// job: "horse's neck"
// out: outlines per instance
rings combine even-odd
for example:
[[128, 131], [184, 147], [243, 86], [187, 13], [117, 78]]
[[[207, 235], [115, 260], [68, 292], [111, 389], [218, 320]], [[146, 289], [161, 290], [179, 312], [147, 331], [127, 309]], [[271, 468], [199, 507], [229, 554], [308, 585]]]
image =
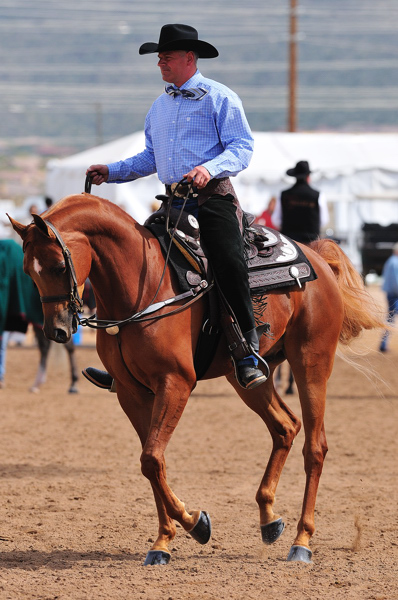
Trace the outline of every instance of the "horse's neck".
[[125, 222], [118, 227], [107, 223], [103, 232], [87, 235], [92, 249], [92, 264], [89, 277], [93, 287], [97, 302], [99, 312], [115, 318], [124, 318], [127, 312], [141, 308], [146, 301], [150, 301], [160, 280], [161, 272], [159, 264], [162, 260], [158, 246], [146, 230], [134, 221], [128, 220], [127, 227]]
[[[69, 231], [72, 235], [78, 231], [85, 237], [91, 247], [91, 270], [88, 274], [96, 297], [98, 315], [107, 318], [125, 318], [127, 313], [138, 309], [151, 301], [159, 283], [164, 265], [164, 261], [159, 245], [152, 234], [118, 207], [109, 201], [90, 195], [83, 194], [66, 197], [57, 204], [48, 215], [50, 222], [53, 218], [61, 231]], [[163, 289], [171, 287], [169, 271], [167, 269]]]

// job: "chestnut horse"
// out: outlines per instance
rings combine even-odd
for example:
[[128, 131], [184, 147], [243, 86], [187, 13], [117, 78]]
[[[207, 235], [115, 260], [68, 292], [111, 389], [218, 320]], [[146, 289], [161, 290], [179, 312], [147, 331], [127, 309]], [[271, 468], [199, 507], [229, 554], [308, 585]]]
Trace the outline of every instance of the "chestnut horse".
[[[117, 206], [106, 200], [85, 193], [66, 197], [40, 216], [34, 215], [34, 223], [25, 226], [10, 219], [15, 230], [23, 240], [25, 270], [34, 280], [43, 298], [44, 332], [49, 339], [66, 344], [76, 326], [76, 294], [89, 276], [95, 295], [98, 319], [120, 321], [134, 314], [138, 317], [110, 335], [103, 329], [97, 330], [97, 351], [104, 365], [115, 381], [119, 402], [136, 431], [142, 444], [141, 469], [152, 485], [159, 521], [158, 535], [145, 560], [145, 564], [166, 564], [170, 557], [169, 545], [176, 534], [175, 520], [201, 544], [210, 539], [211, 525], [208, 513], [200, 510], [189, 511], [167, 484], [164, 453], [196, 383], [194, 355], [207, 301], [205, 296], [194, 302], [179, 301], [176, 308], [163, 308], [154, 315], [142, 317], [142, 311], [154, 302], [175, 297], [179, 292], [173, 271], [165, 263], [159, 243], [154, 236]], [[361, 279], [341, 249], [332, 240], [323, 240], [302, 247], [319, 278], [300, 287], [280, 288], [269, 293], [262, 320], [271, 323], [272, 336], [261, 336], [260, 351], [270, 365], [271, 375], [264, 384], [251, 391], [243, 390], [236, 381], [226, 342], [223, 336], [205, 379], [225, 376], [248, 407], [258, 414], [268, 428], [272, 438], [272, 451], [256, 496], [262, 538], [265, 543], [273, 543], [285, 529], [282, 518], [274, 512], [275, 491], [291, 446], [301, 427], [300, 420], [279, 396], [274, 387], [272, 373], [286, 359], [292, 369], [299, 393], [305, 436], [303, 451], [306, 480], [301, 516], [288, 560], [311, 562], [310, 539], [314, 532], [314, 511], [318, 486], [327, 449], [324, 421], [327, 382], [332, 370], [336, 348], [339, 341], [346, 345], [364, 329], [384, 327], [384, 321]]]

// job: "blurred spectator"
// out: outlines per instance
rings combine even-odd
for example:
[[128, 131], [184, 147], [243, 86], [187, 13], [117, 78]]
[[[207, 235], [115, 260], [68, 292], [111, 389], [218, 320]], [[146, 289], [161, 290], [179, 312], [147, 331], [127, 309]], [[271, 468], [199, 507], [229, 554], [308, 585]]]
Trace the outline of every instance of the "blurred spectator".
[[32, 203], [34, 204], [29, 205], [26, 216], [22, 219], [21, 220], [23, 224], [27, 225], [29, 224], [33, 221], [32, 216], [34, 214], [40, 214], [42, 211], [39, 205], [35, 203]]
[[321, 228], [325, 227], [329, 220], [329, 214], [325, 194], [316, 190], [309, 185], [311, 171], [307, 161], [299, 161], [294, 168], [287, 170], [286, 174], [296, 178], [296, 183], [289, 189], [282, 191], [280, 198], [277, 200], [273, 216], [273, 221], [276, 228], [289, 237], [296, 241], [304, 243], [309, 243], [319, 237]]
[[[394, 322], [395, 315], [398, 311], [398, 242], [393, 245], [392, 255], [389, 257], [384, 265], [382, 274], [383, 280], [382, 289], [386, 294], [388, 306], [388, 323], [391, 324]], [[389, 332], [386, 330], [382, 338], [380, 346], [380, 352], [387, 352], [387, 344]]]
[[41, 211], [37, 204], [32, 204], [29, 208], [29, 214], [31, 215], [36, 214], [40, 214]]
[[6, 360], [7, 350], [10, 333], [9, 331], [3, 331], [0, 337], [0, 389], [4, 388], [4, 378], [6, 370]]
[[45, 200], [46, 209], [49, 209], [53, 204], [53, 199], [47, 196], [46, 195]]
[[274, 229], [276, 228], [273, 222], [272, 217], [276, 204], [276, 197], [271, 197], [267, 207], [262, 214], [255, 218], [255, 223]]

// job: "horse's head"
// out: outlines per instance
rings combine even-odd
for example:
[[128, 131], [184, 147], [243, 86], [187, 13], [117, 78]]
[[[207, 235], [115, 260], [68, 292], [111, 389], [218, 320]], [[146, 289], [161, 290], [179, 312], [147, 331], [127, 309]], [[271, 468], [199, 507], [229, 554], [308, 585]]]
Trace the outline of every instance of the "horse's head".
[[19, 223], [10, 217], [9, 218], [14, 229], [23, 240], [24, 260], [24, 270], [34, 281], [39, 291], [42, 302], [44, 318], [44, 332], [47, 338], [60, 343], [66, 343], [77, 329], [76, 305], [74, 300], [81, 297], [85, 281], [89, 274], [91, 263], [91, 253], [87, 239], [84, 235], [77, 232], [63, 233], [67, 247], [63, 244], [63, 240], [58, 238], [52, 227], [38, 215], [33, 215], [34, 222], [26, 226]]

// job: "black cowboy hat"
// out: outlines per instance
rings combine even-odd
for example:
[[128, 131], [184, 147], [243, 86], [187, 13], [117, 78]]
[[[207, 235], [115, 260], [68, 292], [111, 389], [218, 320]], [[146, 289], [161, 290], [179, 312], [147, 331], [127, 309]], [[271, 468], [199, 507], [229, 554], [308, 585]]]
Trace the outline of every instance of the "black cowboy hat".
[[219, 53], [215, 47], [204, 41], [199, 40], [197, 30], [190, 26], [182, 24], [167, 24], [162, 27], [158, 43], [150, 42], [144, 43], [139, 49], [139, 55], [154, 53], [176, 50], [191, 50], [197, 52], [200, 58], [212, 58], [217, 57]]
[[299, 161], [294, 168], [288, 169], [286, 172], [287, 175], [298, 178], [308, 176], [311, 172], [309, 167], [309, 163], [306, 161]]

